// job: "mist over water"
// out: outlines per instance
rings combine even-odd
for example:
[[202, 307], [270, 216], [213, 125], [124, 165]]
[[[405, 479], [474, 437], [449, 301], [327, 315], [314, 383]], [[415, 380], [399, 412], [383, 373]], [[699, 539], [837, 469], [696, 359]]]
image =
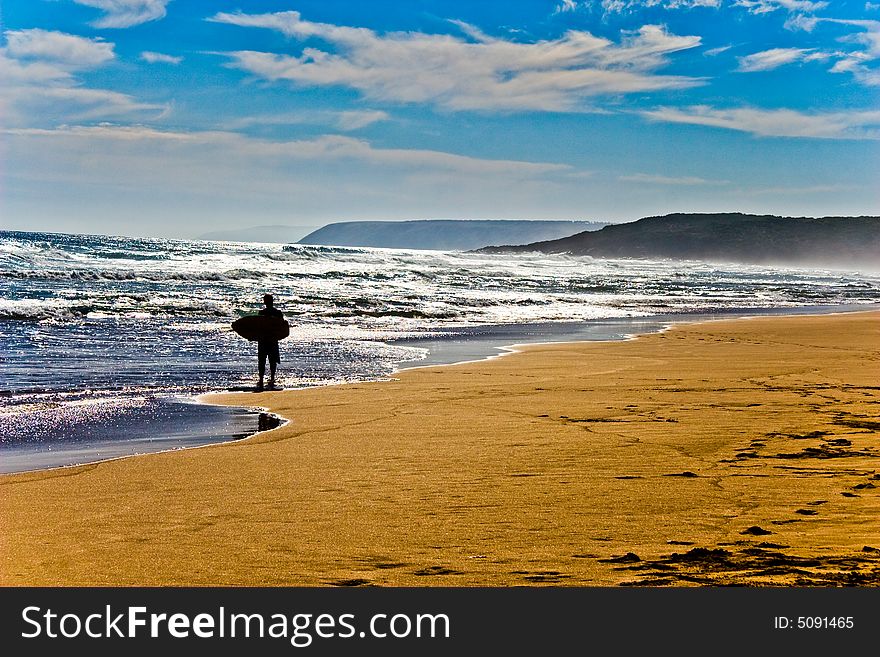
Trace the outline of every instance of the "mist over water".
[[257, 312], [263, 293], [270, 292], [291, 323], [291, 337], [282, 343], [281, 383], [288, 387], [381, 377], [390, 374], [397, 363], [416, 361], [427, 353], [417, 342], [388, 344], [389, 339], [467, 334], [482, 326], [591, 321], [742, 309], [873, 303], [880, 301], [880, 276], [867, 273], [664, 261], [608, 260], [545, 254], [494, 255], [447, 252], [172, 240], [13, 232], [0, 232], [0, 430], [9, 435], [21, 414], [63, 409], [92, 400], [192, 394], [251, 385], [255, 377], [255, 347], [231, 332], [228, 325], [239, 316]]

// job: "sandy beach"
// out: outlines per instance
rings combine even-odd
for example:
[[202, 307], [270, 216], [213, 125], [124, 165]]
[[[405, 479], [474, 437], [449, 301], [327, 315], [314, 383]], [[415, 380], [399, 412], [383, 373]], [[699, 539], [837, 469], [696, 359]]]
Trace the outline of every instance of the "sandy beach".
[[129, 458], [93, 465], [0, 477], [0, 584], [7, 585], [564, 585], [839, 584], [878, 585], [880, 577], [880, 311], [820, 316], [769, 317], [685, 325], [630, 341], [535, 345], [495, 360], [403, 371], [395, 380], [292, 391], [213, 396], [212, 403], [265, 407], [291, 420], [285, 426], [237, 443]]

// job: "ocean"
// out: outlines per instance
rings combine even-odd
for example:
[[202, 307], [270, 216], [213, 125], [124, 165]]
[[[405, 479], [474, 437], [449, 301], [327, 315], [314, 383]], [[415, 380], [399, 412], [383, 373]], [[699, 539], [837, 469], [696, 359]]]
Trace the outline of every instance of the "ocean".
[[619, 339], [637, 332], [656, 330], [676, 320], [707, 316], [852, 308], [880, 302], [880, 274], [864, 272], [642, 260], [610, 260], [543, 254], [492, 255], [471, 253], [197, 241], [0, 231], [0, 473], [59, 466], [236, 439], [276, 425], [278, 421], [257, 409], [230, 409], [195, 403], [194, 397], [204, 392], [251, 389], [256, 379], [256, 348], [228, 328], [235, 318], [258, 311], [263, 293], [271, 293], [291, 324], [291, 337], [283, 342], [279, 384], [289, 388], [385, 378], [402, 366], [451, 362], [484, 357], [511, 343], [576, 339]]

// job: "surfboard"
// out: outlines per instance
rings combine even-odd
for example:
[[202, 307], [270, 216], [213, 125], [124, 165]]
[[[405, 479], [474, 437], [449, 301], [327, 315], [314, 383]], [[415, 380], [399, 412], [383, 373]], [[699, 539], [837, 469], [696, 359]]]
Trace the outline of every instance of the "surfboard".
[[232, 323], [232, 329], [240, 336], [250, 341], [269, 340], [283, 340], [289, 336], [289, 323], [282, 318], [276, 317], [257, 315], [241, 317]]

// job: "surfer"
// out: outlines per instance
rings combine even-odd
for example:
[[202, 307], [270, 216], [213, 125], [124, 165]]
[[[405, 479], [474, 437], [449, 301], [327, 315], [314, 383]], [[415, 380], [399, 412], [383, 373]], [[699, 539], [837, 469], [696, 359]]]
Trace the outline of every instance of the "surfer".
[[[280, 361], [279, 343], [278, 340], [268, 339], [260, 339], [258, 342], [258, 367], [259, 377], [258, 388], [262, 389], [264, 379], [266, 360], [268, 359], [270, 368], [269, 387], [273, 387], [277, 365]], [[283, 318], [283, 313], [274, 306], [274, 297], [270, 294], [265, 294], [263, 298], [264, 307], [259, 311], [259, 315], [272, 317]]]

